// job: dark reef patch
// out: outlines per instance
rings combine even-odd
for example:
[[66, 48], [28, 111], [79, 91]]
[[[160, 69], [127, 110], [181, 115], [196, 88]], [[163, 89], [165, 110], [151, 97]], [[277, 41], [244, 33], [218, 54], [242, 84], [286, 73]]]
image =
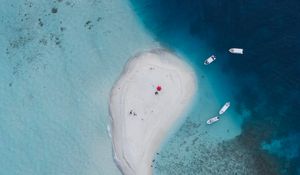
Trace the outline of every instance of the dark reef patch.
[[41, 27], [43, 27], [44, 23], [42, 21], [40, 17], [38, 20], [40, 28]]
[[[100, 23], [103, 19], [103, 17], [98, 17], [94, 22], [91, 20], [86, 21], [84, 25], [84, 27], [88, 29], [89, 30], [90, 30], [98, 23]], [[96, 21], [96, 24], [95, 23]]]
[[58, 9], [54, 7], [51, 9], [51, 12], [55, 14], [56, 13], [58, 12]]
[[17, 49], [25, 46], [25, 45], [33, 40], [33, 38], [29, 36], [21, 36], [16, 39], [11, 41], [10, 40], [9, 47], [13, 49]]
[[[294, 134], [300, 133], [300, 118], [297, 109], [300, 104], [300, 61], [299, 57], [300, 53], [300, 14], [300, 2], [296, 0], [282, 1], [268, 1], [264, 0], [242, 1], [194, 0], [188, 1], [168, 0], [164, 1], [154, 0], [131, 0], [133, 10], [138, 14], [145, 25], [160, 42], [168, 47], [181, 51], [191, 56], [189, 61], [196, 65], [202, 65], [201, 55], [195, 48], [202, 44], [224, 58], [217, 60], [222, 72], [233, 80], [230, 84], [235, 87], [234, 98], [238, 103], [234, 108], [242, 113], [244, 107], [250, 112], [250, 117], [244, 120], [242, 135], [233, 140], [223, 143], [228, 149], [221, 146], [216, 148], [218, 152], [224, 154], [233, 160], [242, 161], [239, 157], [230, 155], [230, 151], [244, 152], [244, 156], [256, 160], [249, 167], [258, 169], [257, 174], [296, 174], [300, 166], [299, 155], [292, 159], [276, 156], [276, 152], [272, 155], [261, 149], [261, 143], [265, 141], [269, 142], [274, 139], [287, 137]], [[169, 153], [165, 153], [175, 161], [177, 156], [180, 160], [178, 164], [159, 165], [157, 169], [175, 171], [169, 174], [178, 174], [174, 165], [184, 167], [185, 158]], [[234, 55], [229, 55], [227, 51], [229, 47], [241, 47], [245, 48], [245, 54], [241, 57]], [[195, 152], [194, 161], [201, 161], [203, 152], [196, 151], [201, 148], [195, 141], [194, 145], [197, 149], [190, 147], [188, 152]], [[197, 129], [185, 124], [188, 129], [179, 131], [187, 134]], [[300, 138], [296, 138], [294, 142], [298, 142]], [[210, 174], [209, 170], [202, 171]], [[209, 155], [206, 159], [212, 159]], [[199, 166], [199, 170], [205, 167]], [[297, 148], [297, 144], [292, 144]]]
[[60, 31], [62, 32], [66, 30], [66, 28], [64, 27], [60, 27]]
[[87, 23], [86, 21], [84, 27], [88, 28], [90, 30], [93, 26], [92, 21], [88, 20]]
[[[254, 143], [252, 138], [240, 136], [232, 140], [220, 143], [217, 145], [208, 143], [204, 136], [207, 134], [195, 131], [190, 129], [194, 122], [188, 120], [180, 129], [176, 134], [174, 138], [171, 139], [167, 145], [167, 148], [158, 155], [157, 156], [154, 166], [156, 174], [171, 174], [178, 175], [185, 174], [189, 175], [202, 174], [215, 174], [230, 175], [234, 174], [241, 175], [274, 175], [278, 174], [279, 168], [281, 166], [275, 158], [266, 154]], [[181, 144], [179, 148], [177, 145], [178, 142], [185, 142], [185, 144]], [[194, 139], [188, 139], [190, 138], [196, 138]]]

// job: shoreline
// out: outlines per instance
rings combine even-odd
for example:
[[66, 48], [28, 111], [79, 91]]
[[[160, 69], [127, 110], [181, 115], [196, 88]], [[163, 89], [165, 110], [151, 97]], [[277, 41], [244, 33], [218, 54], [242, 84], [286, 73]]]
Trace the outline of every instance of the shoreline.
[[[179, 117], [180, 119], [183, 113], [191, 102], [192, 98], [195, 93], [197, 84], [196, 76], [192, 68], [175, 55], [163, 49], [155, 49], [150, 51], [141, 53], [135, 56], [127, 62], [119, 79], [114, 85], [111, 91], [110, 98], [110, 111], [111, 125], [110, 129], [112, 137], [112, 142], [115, 162], [124, 175], [130, 175], [138, 174], [148, 175], [152, 174], [152, 165], [154, 156], [160, 145], [170, 129]], [[161, 90], [155, 89], [161, 85]]]

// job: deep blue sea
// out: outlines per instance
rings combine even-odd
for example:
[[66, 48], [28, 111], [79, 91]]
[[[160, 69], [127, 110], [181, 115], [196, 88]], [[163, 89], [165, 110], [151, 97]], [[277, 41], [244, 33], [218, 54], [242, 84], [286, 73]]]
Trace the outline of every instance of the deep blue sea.
[[[113, 160], [111, 141], [106, 128], [109, 123], [108, 103], [110, 90], [120, 75], [127, 60], [140, 52], [163, 46], [174, 52], [191, 65], [197, 73], [198, 89], [190, 109], [172, 130], [156, 155], [153, 167], [155, 175], [271, 175], [275, 174], [292, 175], [300, 174], [300, 116], [297, 110], [300, 105], [300, 13], [300, 2], [296, 0], [233, 0], [229, 1], [211, 0], [53, 0], [1, 0], [0, 11], [0, 157], [0, 175], [121, 175]], [[211, 126], [205, 124], [206, 120], [216, 114], [219, 109], [226, 101], [230, 101], [232, 105], [219, 122]], [[241, 47], [245, 49], [245, 55], [231, 55], [227, 50], [232, 47]], [[202, 61], [212, 54], [216, 54], [217, 60], [209, 66], [204, 66]]]
[[[230, 139], [224, 140], [216, 146], [209, 148], [202, 138], [203, 133], [198, 131], [202, 124], [196, 119], [201, 113], [201, 109], [193, 111], [176, 133], [171, 136], [161, 149], [160, 153], [157, 157], [155, 167], [155, 174], [254, 174], [300, 174], [300, 115], [298, 109], [300, 102], [300, 2], [296, 0], [271, 1], [263, 0], [254, 0], [250, 1], [240, 0], [225, 1], [215, 0], [191, 0], [187, 1], [177, 0], [131, 0], [133, 9], [150, 33], [166, 47], [184, 55], [186, 59], [190, 62], [198, 73], [199, 83], [199, 88], [201, 92], [201, 77], [208, 79], [218, 97], [234, 101], [233, 109], [241, 114], [247, 112], [247, 117], [242, 118], [241, 134]], [[217, 61], [210, 67], [203, 67], [203, 60], [211, 54], [217, 55]], [[228, 49], [232, 47], [242, 47], [245, 51], [245, 55], [230, 55]]]

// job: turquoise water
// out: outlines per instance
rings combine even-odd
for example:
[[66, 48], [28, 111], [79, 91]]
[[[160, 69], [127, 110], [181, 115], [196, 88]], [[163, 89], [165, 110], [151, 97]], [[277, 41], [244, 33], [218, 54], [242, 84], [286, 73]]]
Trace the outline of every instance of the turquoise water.
[[[299, 53], [300, 5], [298, 0], [280, 1], [271, 1], [261, 0], [243, 1], [193, 0], [189, 1], [167, 0], [131, 0], [134, 10], [142, 22], [155, 38], [168, 47], [186, 55], [185, 59], [192, 63], [197, 72], [199, 81], [199, 90], [196, 103], [178, 132], [173, 133], [162, 147], [155, 161], [155, 174], [278, 174], [299, 174], [300, 151], [300, 123], [298, 111], [300, 92], [299, 68], [300, 64], [298, 57]], [[230, 99], [232, 106], [222, 121], [215, 125], [208, 128], [203, 125], [204, 118], [218, 109], [221, 103]], [[203, 60], [213, 53], [217, 56], [217, 61], [210, 66], [203, 67]], [[241, 47], [245, 49], [245, 55], [230, 55], [227, 50], [232, 47]]]
[[[295, 1], [254, 1], [244, 2], [197, 1], [158, 1], [88, 0], [84, 1], [72, 0], [43, 1], [35, 0], [1, 1], [0, 56], [0, 174], [11, 175], [70, 174], [107, 175], [120, 175], [119, 171], [113, 162], [111, 146], [111, 141], [106, 130], [109, 123], [108, 102], [110, 89], [120, 74], [126, 61], [136, 53], [154, 48], [161, 45], [175, 52], [191, 65], [197, 73], [198, 83], [198, 90], [190, 109], [174, 127], [156, 155], [153, 174], [282, 174], [299, 174], [299, 143], [300, 133], [297, 109], [299, 102], [299, 63], [297, 56], [299, 52], [299, 23], [299, 3]], [[217, 114], [218, 110], [227, 101], [231, 101], [232, 107], [224, 114], [219, 122], [211, 126], [205, 124], [207, 119]], [[243, 46], [246, 52], [242, 57], [228, 54], [227, 48]], [[214, 53], [218, 60], [210, 66], [203, 66], [203, 60]]]
[[127, 59], [139, 51], [151, 48], [157, 45], [144, 31], [143, 27], [137, 23], [136, 19], [126, 1], [101, 1], [97, 0], [81, 1], [71, 1], [63, 0], [53, 1], [25, 0], [1, 1], [0, 52], [0, 139], [0, 174], [11, 175], [74, 174], [102, 175], [106, 174], [115, 175], [121, 174], [113, 162], [111, 147], [111, 142], [106, 130], [109, 121], [108, 108], [108, 100], [110, 89], [120, 74]]
[[[168, 139], [165, 140], [155, 159], [154, 174], [209, 174], [219, 173], [230, 174], [234, 172], [239, 174], [243, 173], [243, 169], [248, 166], [246, 162], [237, 163], [233, 160], [235, 155], [230, 157], [227, 152], [226, 156], [222, 153], [225, 146], [220, 148], [226, 141], [230, 141], [240, 135], [242, 131], [241, 128], [244, 119], [248, 118], [250, 114], [248, 110], [242, 107], [239, 111], [232, 107], [221, 116], [221, 121], [213, 125], [206, 125], [207, 119], [217, 115], [219, 110], [225, 102], [230, 101], [232, 106], [235, 106], [239, 103], [234, 99], [235, 89], [231, 83], [230, 77], [226, 77], [220, 69], [220, 65], [214, 63], [209, 66], [204, 66], [201, 58], [207, 58], [214, 51], [204, 47], [198, 50], [201, 54], [194, 55], [189, 53], [195, 53], [195, 51], [186, 52], [182, 52], [181, 49], [175, 50], [184, 59], [191, 64], [197, 74], [198, 90], [196, 94], [192, 105], [188, 113], [187, 112], [170, 133]], [[236, 171], [232, 171], [232, 168], [228, 168], [228, 164], [235, 164]], [[221, 165], [218, 162], [225, 160], [225, 156], [228, 160]], [[245, 151], [240, 153], [245, 155]]]

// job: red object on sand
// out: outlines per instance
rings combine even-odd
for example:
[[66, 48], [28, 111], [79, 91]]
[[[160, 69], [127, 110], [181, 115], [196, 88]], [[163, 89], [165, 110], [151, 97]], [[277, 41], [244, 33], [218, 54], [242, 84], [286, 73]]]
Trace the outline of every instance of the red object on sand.
[[160, 86], [158, 86], [156, 87], [157, 91], [161, 91], [162, 87]]

